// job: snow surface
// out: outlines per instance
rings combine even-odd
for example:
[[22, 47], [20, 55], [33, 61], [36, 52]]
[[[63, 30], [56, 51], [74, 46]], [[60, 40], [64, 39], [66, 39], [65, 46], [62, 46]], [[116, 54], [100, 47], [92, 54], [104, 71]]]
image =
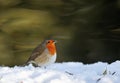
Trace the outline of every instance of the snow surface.
[[56, 63], [46, 67], [46, 68], [37, 67], [33, 67], [31, 64], [27, 66], [23, 67], [18, 66], [12, 67], [0, 67], [0, 83], [120, 83], [120, 61], [117, 61], [110, 64], [101, 62], [99, 62], [92, 64], [85, 64], [78, 62], [72, 62]]

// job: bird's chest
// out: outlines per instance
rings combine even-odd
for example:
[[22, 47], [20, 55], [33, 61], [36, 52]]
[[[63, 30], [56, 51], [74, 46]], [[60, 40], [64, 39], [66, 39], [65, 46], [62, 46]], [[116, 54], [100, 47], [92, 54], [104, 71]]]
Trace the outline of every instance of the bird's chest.
[[54, 63], [56, 60], [56, 53], [53, 55], [50, 54], [48, 50], [46, 50], [40, 55], [42, 56], [40, 56], [35, 60], [38, 64], [40, 66], [44, 66]]

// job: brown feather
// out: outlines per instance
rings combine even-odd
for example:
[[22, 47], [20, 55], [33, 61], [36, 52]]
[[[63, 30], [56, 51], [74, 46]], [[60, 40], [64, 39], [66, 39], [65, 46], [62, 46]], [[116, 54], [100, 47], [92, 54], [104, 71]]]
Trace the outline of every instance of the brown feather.
[[40, 56], [45, 49], [45, 41], [44, 41], [33, 50], [32, 54], [27, 61], [27, 63], [30, 61], [34, 60], [39, 56]]

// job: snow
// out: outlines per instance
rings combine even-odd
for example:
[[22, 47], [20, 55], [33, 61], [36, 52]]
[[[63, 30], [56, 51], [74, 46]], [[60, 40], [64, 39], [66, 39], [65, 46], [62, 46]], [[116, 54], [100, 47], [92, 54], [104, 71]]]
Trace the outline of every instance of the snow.
[[55, 63], [46, 67], [35, 67], [30, 64], [30, 65], [23, 67], [18, 66], [10, 67], [5, 66], [5, 67], [0, 66], [0, 83], [120, 83], [120, 61], [117, 61], [110, 64], [101, 62], [97, 62], [93, 64], [84, 64], [80, 62], [71, 62]]

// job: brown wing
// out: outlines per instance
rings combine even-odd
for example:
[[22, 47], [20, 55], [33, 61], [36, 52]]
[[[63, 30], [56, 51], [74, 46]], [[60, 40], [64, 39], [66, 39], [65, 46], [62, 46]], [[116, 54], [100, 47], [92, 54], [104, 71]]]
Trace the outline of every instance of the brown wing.
[[27, 63], [32, 60], [35, 60], [36, 58], [36, 57], [40, 56], [45, 49], [44, 42], [38, 46], [33, 50], [32, 54], [29, 58], [27, 62]]

